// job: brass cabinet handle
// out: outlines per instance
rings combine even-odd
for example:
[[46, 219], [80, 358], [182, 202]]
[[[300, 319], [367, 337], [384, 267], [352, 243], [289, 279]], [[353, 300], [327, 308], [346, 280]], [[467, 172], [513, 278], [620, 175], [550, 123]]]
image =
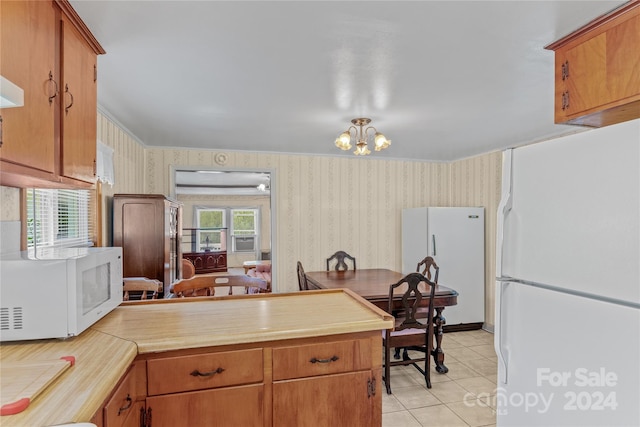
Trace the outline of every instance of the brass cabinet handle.
[[568, 60], [563, 64], [561, 65], [561, 69], [562, 79], [563, 81], [569, 78], [569, 65]]
[[318, 359], [314, 357], [311, 360], [310, 358], [310, 363], [328, 363], [337, 361], [339, 358], [339, 357], [335, 355], [328, 359]]
[[197, 369], [191, 372], [190, 375], [195, 376], [200, 376], [207, 377], [224, 372], [223, 368], [220, 367], [215, 370], [208, 372], [203, 373], [201, 372]]
[[53, 83], [54, 87], [53, 95], [50, 95], [49, 98], [49, 104], [51, 105], [53, 101], [53, 99], [57, 96], [59, 92], [58, 89], [58, 85], [57, 83], [53, 78], [52, 72], [50, 70], [49, 75], [49, 82], [52, 83]]
[[566, 91], [562, 93], [562, 110], [567, 110], [569, 107], [569, 91]]
[[118, 416], [120, 416], [122, 412], [123, 412], [131, 408], [132, 404], [132, 399], [129, 394], [128, 394], [125, 400], [128, 403], [123, 407], [119, 408], [118, 412]]
[[66, 84], [65, 87], [65, 93], [69, 94], [69, 95], [71, 98], [71, 103], [67, 106], [65, 108], [65, 113], [68, 114], [69, 109], [73, 106], [74, 102], [74, 98], [71, 92], [69, 91], [68, 84]]

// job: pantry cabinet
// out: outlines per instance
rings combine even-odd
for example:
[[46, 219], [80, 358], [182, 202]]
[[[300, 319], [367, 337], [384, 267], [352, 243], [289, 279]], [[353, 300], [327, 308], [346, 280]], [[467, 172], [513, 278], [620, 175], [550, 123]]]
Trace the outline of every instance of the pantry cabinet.
[[169, 295], [171, 286], [181, 277], [181, 268], [182, 204], [163, 195], [151, 194], [115, 194], [113, 198], [113, 245], [122, 247], [123, 253], [123, 277], [145, 277], [163, 282], [163, 290], [164, 296]]
[[23, 187], [89, 187], [95, 183], [97, 100], [97, 55], [106, 53], [66, 0], [48, 1], [2, 1], [0, 8], [0, 73], [24, 90], [24, 107], [1, 109], [2, 125], [2, 144], [0, 148], [0, 185]]
[[609, 125], [640, 117], [640, 56], [637, 51], [640, 44], [640, 2], [633, 1], [610, 13], [593, 21], [585, 26], [545, 48], [555, 51], [555, 122], [598, 127]]

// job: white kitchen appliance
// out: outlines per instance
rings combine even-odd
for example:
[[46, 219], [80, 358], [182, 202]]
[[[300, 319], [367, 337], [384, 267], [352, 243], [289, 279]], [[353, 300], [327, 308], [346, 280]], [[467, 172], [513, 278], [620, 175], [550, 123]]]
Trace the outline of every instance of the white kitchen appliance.
[[457, 305], [447, 307], [443, 313], [448, 327], [455, 325], [468, 329], [482, 327], [484, 320], [484, 289], [485, 285], [484, 250], [484, 207], [425, 207], [419, 208], [402, 209], [402, 272], [406, 274], [416, 271], [417, 263], [427, 256], [432, 256], [440, 268], [439, 283], [455, 290], [459, 293]]
[[122, 302], [122, 247], [101, 247], [99, 248], [45, 248], [34, 251], [26, 251], [0, 254], [0, 342], [8, 341], [71, 337], [79, 334], [107, 314]]
[[498, 357], [497, 400], [497, 426], [640, 426], [640, 119], [506, 151], [503, 156], [503, 187], [497, 226], [495, 349]]

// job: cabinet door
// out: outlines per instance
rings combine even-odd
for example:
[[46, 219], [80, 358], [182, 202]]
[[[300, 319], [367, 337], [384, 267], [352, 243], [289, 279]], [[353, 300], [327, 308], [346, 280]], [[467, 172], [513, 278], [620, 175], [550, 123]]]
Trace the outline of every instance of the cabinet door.
[[[585, 42], [562, 51], [558, 51], [556, 55], [556, 106], [556, 117], [570, 117], [605, 103], [608, 97], [606, 82], [607, 73], [606, 66], [606, 34], [601, 34]], [[563, 75], [563, 66], [567, 71]]]
[[[55, 95], [56, 79], [55, 53], [56, 13], [52, 2], [40, 1], [3, 1], [0, 5], [0, 74], [24, 90], [24, 107], [2, 109], [2, 147], [0, 147], [0, 156], [3, 160], [54, 174], [55, 163], [54, 142], [54, 114], [56, 98], [49, 100], [51, 95]], [[48, 80], [51, 72], [52, 80]]]
[[[202, 427], [239, 427], [264, 426], [264, 386], [260, 384], [247, 386], [233, 387], [165, 395], [147, 398], [147, 407], [151, 412], [153, 427], [174, 427], [179, 426]], [[277, 421], [274, 425], [282, 425]]]
[[63, 16], [62, 21], [62, 66], [63, 80], [61, 90], [61, 108], [62, 124], [61, 153], [62, 175], [67, 177], [89, 182], [95, 182], [97, 121], [97, 91], [96, 87], [97, 71], [96, 55], [71, 22]]
[[273, 386], [273, 415], [274, 425], [285, 427], [307, 427], [325, 426], [340, 427], [369, 426], [380, 425], [380, 421], [374, 414], [374, 408], [381, 407], [380, 385], [372, 381], [373, 376], [369, 370], [349, 373], [275, 382]]
[[623, 100], [633, 96], [637, 97], [640, 93], [640, 45], [640, 12], [637, 15], [621, 23], [608, 31], [607, 32], [606, 48], [607, 54], [607, 79], [608, 89], [612, 100]]
[[146, 363], [143, 361], [136, 361], [133, 365], [104, 407], [104, 425], [108, 427], [131, 427], [140, 425], [141, 410], [144, 409], [147, 385], [146, 380]]
[[164, 282], [163, 246], [158, 245], [158, 239], [163, 237], [163, 213], [158, 211], [155, 200], [127, 201], [114, 201], [114, 246], [121, 246], [123, 250], [123, 277], [145, 277], [159, 280]]

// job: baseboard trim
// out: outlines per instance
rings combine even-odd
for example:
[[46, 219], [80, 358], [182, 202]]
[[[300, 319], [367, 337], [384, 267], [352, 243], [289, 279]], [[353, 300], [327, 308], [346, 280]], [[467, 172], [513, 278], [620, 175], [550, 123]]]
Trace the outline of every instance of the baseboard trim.
[[444, 325], [442, 330], [446, 333], [447, 332], [453, 332], [466, 331], [482, 329], [483, 325], [483, 322], [478, 322], [476, 323], [470, 323], [451, 325]]

